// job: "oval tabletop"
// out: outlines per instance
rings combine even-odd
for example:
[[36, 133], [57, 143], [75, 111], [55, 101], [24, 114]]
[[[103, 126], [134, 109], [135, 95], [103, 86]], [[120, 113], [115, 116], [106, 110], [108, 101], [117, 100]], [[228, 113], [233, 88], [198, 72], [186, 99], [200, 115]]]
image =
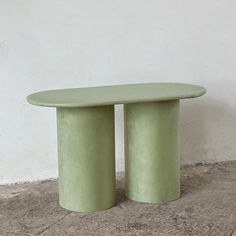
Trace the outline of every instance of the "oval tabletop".
[[181, 99], [198, 97], [202, 95], [206, 92], [205, 88], [200, 86], [188, 84], [174, 83], [148, 83], [144, 84], [132, 84], [124, 85], [102, 86], [96, 87], [76, 88], [55, 90], [51, 90], [39, 92], [32, 94], [27, 97], [28, 102], [35, 105], [51, 107], [81, 107], [98, 106], [105, 105], [122, 104], [142, 102], [160, 101]]

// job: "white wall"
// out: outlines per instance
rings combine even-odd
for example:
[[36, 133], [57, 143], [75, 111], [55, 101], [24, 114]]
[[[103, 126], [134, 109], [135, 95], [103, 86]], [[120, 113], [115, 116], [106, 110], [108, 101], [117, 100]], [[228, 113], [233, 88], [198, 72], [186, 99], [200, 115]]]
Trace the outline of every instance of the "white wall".
[[[182, 0], [178, 1], [172, 0], [124, 0], [100, 0], [0, 0], [0, 164], [0, 184], [22, 181], [28, 181], [49, 178], [57, 176], [56, 136], [55, 109], [35, 107], [27, 104], [25, 97], [31, 93], [40, 90], [73, 87], [145, 82], [158, 82], [162, 81], [193, 83], [207, 86], [208, 92], [204, 97], [182, 102], [181, 115], [182, 150], [182, 163], [189, 164], [205, 161], [212, 162], [236, 159], [236, 0]], [[117, 112], [117, 152], [118, 170], [123, 169], [122, 120], [122, 109], [119, 105]]]

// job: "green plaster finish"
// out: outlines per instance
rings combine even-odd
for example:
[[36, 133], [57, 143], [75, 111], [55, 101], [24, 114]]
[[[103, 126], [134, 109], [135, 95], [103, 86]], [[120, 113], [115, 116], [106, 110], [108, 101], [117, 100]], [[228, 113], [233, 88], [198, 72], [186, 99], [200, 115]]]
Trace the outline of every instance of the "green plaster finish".
[[179, 100], [173, 100], [171, 101], [164, 101], [144, 103], [126, 104], [124, 107], [125, 148], [125, 191], [126, 195], [129, 199], [141, 202], [158, 203], [162, 203], [176, 199], [180, 196], [180, 172], [179, 137]]
[[114, 128], [114, 106], [99, 106], [101, 107], [77, 108], [57, 108], [58, 147], [59, 167], [59, 202], [62, 207], [72, 211], [87, 212], [96, 211], [112, 207], [115, 203], [115, 161]]
[[160, 203], [176, 199], [180, 196], [179, 139], [178, 129], [179, 119], [179, 100], [201, 96], [206, 92], [205, 88], [196, 85], [175, 83], [148, 83], [146, 84], [135, 84], [65, 89], [38, 92], [27, 96], [28, 102], [35, 105], [57, 108], [58, 145], [59, 167], [59, 201], [61, 206], [72, 211], [85, 212], [97, 211], [111, 207], [115, 204], [115, 160], [114, 129], [114, 104], [124, 104], [125, 122], [125, 145], [126, 195], [130, 199], [141, 202]]
[[121, 104], [141, 102], [159, 101], [180, 99], [197, 97], [202, 95], [206, 92], [205, 88], [196, 85], [175, 83], [147, 83], [145, 84], [134, 84], [124, 85], [104, 86], [85, 88], [64, 89], [56, 90], [52, 90], [35, 93], [31, 95], [27, 98], [29, 102], [35, 105], [51, 107], [82, 107], [95, 106], [106, 105]]

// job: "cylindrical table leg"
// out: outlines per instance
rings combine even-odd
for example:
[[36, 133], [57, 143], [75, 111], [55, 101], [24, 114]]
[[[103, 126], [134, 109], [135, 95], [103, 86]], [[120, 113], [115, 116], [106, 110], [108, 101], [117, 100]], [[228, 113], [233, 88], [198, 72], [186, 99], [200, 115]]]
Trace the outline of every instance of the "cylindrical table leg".
[[179, 148], [179, 100], [172, 100], [170, 101], [165, 101], [141, 103], [129, 104], [124, 105], [125, 135], [125, 189], [126, 195], [129, 199], [141, 202], [156, 203], [162, 203], [177, 199], [180, 195], [180, 171]]
[[83, 212], [90, 212], [110, 208], [115, 204], [115, 156], [114, 133], [114, 106], [100, 106], [98, 107], [72, 108], [57, 108], [58, 149], [59, 167], [59, 202], [62, 207], [72, 211]]

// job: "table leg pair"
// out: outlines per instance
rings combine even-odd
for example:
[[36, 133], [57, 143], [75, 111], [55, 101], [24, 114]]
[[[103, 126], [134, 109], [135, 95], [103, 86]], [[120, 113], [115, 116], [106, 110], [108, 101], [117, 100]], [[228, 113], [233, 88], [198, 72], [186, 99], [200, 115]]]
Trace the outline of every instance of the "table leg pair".
[[[59, 197], [60, 205], [65, 208], [73, 211], [86, 212], [96, 211], [112, 207], [116, 203], [115, 156], [114, 119], [114, 105], [77, 108], [57, 108], [58, 145], [59, 167]], [[151, 102], [124, 104], [125, 150], [125, 191], [128, 198], [136, 201], [154, 203], [161, 203], [176, 199], [180, 196], [179, 139], [179, 100]]]

